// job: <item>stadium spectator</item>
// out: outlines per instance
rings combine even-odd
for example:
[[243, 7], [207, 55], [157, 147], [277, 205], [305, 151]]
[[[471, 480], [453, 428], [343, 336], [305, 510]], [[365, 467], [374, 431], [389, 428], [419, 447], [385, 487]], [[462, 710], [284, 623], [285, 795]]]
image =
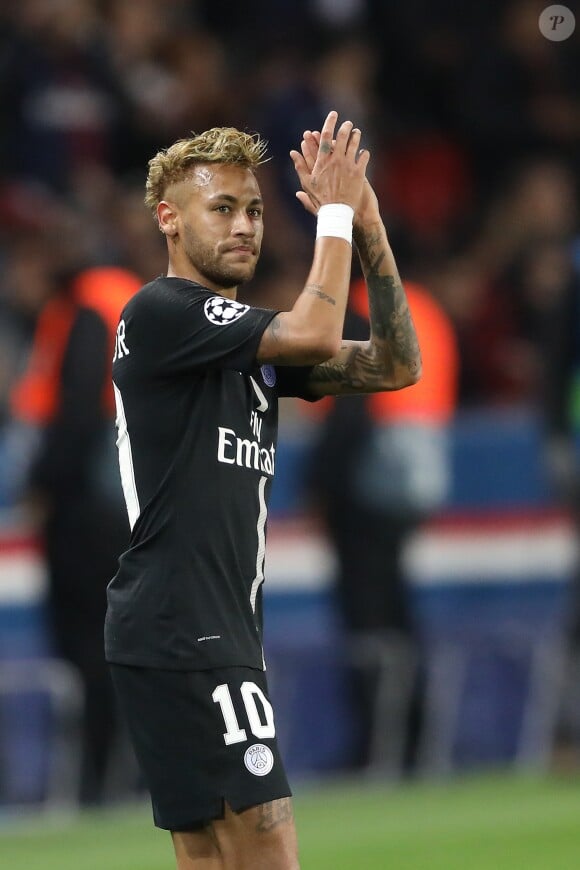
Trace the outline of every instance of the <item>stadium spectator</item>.
[[457, 126], [468, 145], [480, 182], [482, 193], [496, 193], [505, 180], [505, 169], [516, 172], [519, 163], [531, 155], [558, 155], [573, 161], [578, 170], [578, 146], [580, 139], [580, 97], [577, 86], [579, 71], [578, 30], [555, 51], [553, 43], [543, 37], [538, 26], [539, 16], [546, 7], [544, 0], [512, 0], [502, 5], [493, 23], [491, 38], [494, 49], [490, 52], [487, 40], [474, 41], [455, 80]]
[[83, 753], [79, 800], [84, 804], [100, 803], [105, 796], [107, 769], [119, 730], [113, 693], [103, 651], [103, 627], [106, 602], [105, 587], [116, 570], [118, 557], [127, 542], [128, 530], [117, 472], [113, 432], [114, 404], [111, 383], [111, 364], [116, 326], [122, 306], [141, 284], [137, 277], [123, 269], [102, 267], [81, 271], [45, 303], [38, 319], [28, 366], [12, 393], [12, 411], [16, 420], [38, 428], [41, 438], [31, 465], [26, 486], [29, 511], [40, 525], [49, 572], [49, 624], [55, 655], [64, 657], [78, 669], [84, 686]]
[[71, 171], [94, 165], [114, 165], [116, 137], [121, 134], [124, 121], [124, 105], [121, 92], [106, 58], [98, 26], [98, 18], [94, 4], [87, 0], [49, 0], [45, 3], [25, 0], [15, 6], [11, 37], [3, 56], [3, 75], [10, 84], [1, 91], [1, 108], [5, 132], [3, 149], [13, 174], [35, 179], [63, 194], [68, 193]]
[[[541, 305], [537, 326], [537, 333], [542, 351], [543, 371], [541, 398], [545, 437], [545, 460], [550, 479], [561, 504], [569, 513], [577, 541], [580, 540], [580, 461], [578, 437], [580, 426], [580, 268], [574, 257], [574, 246], [552, 238], [531, 253], [524, 279], [536, 298], [540, 297]], [[580, 671], [580, 563], [577, 556], [575, 569], [567, 590], [564, 631], [565, 662], [562, 676], [560, 702], [554, 736], [555, 762], [566, 770], [580, 766], [580, 693], [578, 679]]]
[[[468, 240], [457, 254], [423, 265], [423, 275], [428, 272], [433, 289], [453, 319], [459, 340], [461, 361], [460, 405], [541, 403], [541, 385], [545, 349], [541, 322], [551, 303], [550, 297], [554, 293], [536, 279], [547, 271], [539, 266], [558, 245], [570, 248], [576, 227], [577, 209], [574, 173], [564, 161], [552, 158], [534, 158], [522, 163], [501, 192], [491, 199]], [[564, 259], [571, 263], [571, 252]]]
[[[354, 747], [349, 762], [353, 767], [397, 777], [414, 769], [417, 761], [423, 707], [419, 632], [404, 567], [404, 547], [412, 532], [443, 505], [450, 486], [450, 461], [447, 431], [457, 404], [458, 368], [457, 341], [449, 318], [425, 287], [404, 282], [423, 357], [423, 374], [420, 382], [405, 391], [378, 393], [334, 403], [325, 419], [313, 454], [310, 481], [313, 498], [321, 513], [338, 560], [337, 597], [349, 651], [351, 706], [355, 723]], [[345, 334], [363, 341], [369, 335], [368, 306], [363, 282], [352, 285]]]

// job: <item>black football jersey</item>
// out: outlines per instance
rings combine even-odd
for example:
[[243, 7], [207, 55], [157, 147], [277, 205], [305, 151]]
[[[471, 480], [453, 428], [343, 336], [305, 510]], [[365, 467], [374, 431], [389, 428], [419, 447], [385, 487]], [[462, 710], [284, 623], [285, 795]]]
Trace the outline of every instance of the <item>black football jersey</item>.
[[262, 668], [261, 587], [264, 577], [265, 545], [268, 499], [276, 464], [278, 396], [308, 396], [304, 386], [309, 369], [257, 365], [255, 358], [262, 334], [276, 312], [252, 307], [217, 295], [196, 283], [180, 278], [160, 278], [142, 288], [125, 307], [119, 323], [113, 366], [120, 471], [131, 528], [130, 546], [120, 558], [118, 572], [109, 584], [105, 635], [106, 657], [112, 662], [173, 669], [200, 669], [238, 665]]

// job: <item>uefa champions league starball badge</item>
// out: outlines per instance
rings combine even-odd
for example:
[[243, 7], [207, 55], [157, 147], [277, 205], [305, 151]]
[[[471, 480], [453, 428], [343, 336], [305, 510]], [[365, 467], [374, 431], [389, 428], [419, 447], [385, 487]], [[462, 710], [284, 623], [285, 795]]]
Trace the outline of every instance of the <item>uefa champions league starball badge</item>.
[[204, 305], [204, 312], [208, 320], [215, 325], [222, 326], [233, 322], [237, 320], [245, 314], [249, 310], [249, 306], [221, 296], [216, 296], [208, 298]]

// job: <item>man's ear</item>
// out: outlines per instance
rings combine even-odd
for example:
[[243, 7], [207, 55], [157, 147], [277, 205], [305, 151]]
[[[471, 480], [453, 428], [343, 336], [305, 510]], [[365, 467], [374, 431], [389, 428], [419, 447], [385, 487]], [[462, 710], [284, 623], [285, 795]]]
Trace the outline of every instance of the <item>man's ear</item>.
[[161, 201], [157, 207], [157, 213], [158, 223], [160, 231], [168, 237], [174, 237], [177, 233], [177, 228], [176, 224], [177, 214], [175, 207], [166, 201]]

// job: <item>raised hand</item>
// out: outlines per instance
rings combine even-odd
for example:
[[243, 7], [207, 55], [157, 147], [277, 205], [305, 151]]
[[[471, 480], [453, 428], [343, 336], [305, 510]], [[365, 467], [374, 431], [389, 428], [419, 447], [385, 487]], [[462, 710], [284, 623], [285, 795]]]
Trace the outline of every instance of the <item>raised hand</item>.
[[290, 153], [302, 187], [297, 196], [307, 210], [315, 215], [322, 204], [332, 203], [344, 203], [356, 210], [362, 197], [366, 170], [370, 156], [368, 150], [359, 150], [361, 131], [349, 121], [343, 122], [335, 133], [338, 117], [336, 111], [331, 111], [325, 121], [317, 141], [313, 137], [305, 147], [305, 139], [302, 144], [302, 153], [294, 150]]
[[[355, 211], [355, 225], [363, 223], [365, 220], [372, 221], [379, 219], [379, 207], [376, 195], [369, 181], [365, 176], [364, 186], [358, 208]], [[321, 137], [320, 131], [305, 130], [303, 136], [301, 147], [302, 168], [304, 172], [312, 172], [318, 156]], [[317, 215], [318, 207], [313, 202], [305, 191], [301, 190], [296, 193], [297, 198], [309, 213]], [[334, 147], [334, 141], [330, 147]]]

